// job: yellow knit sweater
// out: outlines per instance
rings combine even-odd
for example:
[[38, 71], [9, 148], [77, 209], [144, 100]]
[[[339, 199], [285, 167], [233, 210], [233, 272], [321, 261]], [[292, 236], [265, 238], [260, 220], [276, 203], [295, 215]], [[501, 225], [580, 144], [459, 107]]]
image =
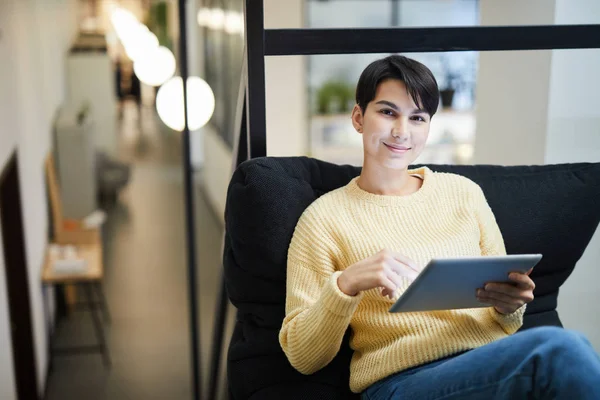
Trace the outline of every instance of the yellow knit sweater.
[[[479, 186], [466, 178], [454, 174], [436, 173], [425, 167], [408, 172], [423, 177], [422, 187], [415, 193], [405, 196], [382, 196], [363, 191], [357, 184], [356, 178], [346, 186], [322, 196], [304, 212], [297, 225], [288, 254], [286, 314], [279, 336], [280, 343], [291, 364], [301, 373], [311, 374], [326, 366], [336, 355], [347, 327], [352, 327], [351, 346], [354, 351], [351, 363], [350, 390], [359, 393], [374, 383], [397, 372], [463, 351], [484, 345], [513, 333], [521, 326], [524, 307], [509, 315], [498, 314], [493, 307], [486, 308], [414, 313], [388, 313], [394, 301], [381, 296], [379, 289], [368, 290], [354, 297], [343, 294], [337, 285], [337, 278], [345, 268], [376, 253], [385, 248], [402, 253], [424, 267], [433, 257], [443, 257], [506, 254], [500, 230]], [[406, 281], [399, 294], [409, 286]]]

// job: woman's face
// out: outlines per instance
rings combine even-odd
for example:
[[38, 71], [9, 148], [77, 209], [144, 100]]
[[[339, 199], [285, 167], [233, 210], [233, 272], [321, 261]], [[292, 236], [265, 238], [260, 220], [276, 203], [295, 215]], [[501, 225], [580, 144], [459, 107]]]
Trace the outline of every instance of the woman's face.
[[420, 155], [427, 141], [430, 125], [430, 116], [425, 110], [419, 109], [408, 93], [405, 85], [401, 80], [390, 79], [380, 83], [377, 89], [375, 97], [367, 106], [364, 114], [357, 104], [352, 113], [352, 119], [355, 129], [363, 135], [364, 159], [364, 166], [377, 165], [387, 168], [400, 170], [405, 169]]

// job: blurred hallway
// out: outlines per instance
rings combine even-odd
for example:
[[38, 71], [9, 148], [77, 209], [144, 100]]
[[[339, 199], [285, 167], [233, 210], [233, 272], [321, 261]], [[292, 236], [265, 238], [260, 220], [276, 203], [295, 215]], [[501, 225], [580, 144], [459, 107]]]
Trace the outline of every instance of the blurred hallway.
[[[190, 343], [188, 327], [187, 281], [180, 135], [163, 126], [151, 108], [142, 109], [142, 123], [138, 124], [135, 105], [128, 103], [124, 110], [119, 139], [119, 159], [132, 163], [131, 182], [121, 195], [117, 204], [109, 209], [104, 231], [106, 273], [104, 287], [112, 316], [112, 324], [108, 325], [106, 331], [113, 364], [111, 370], [105, 370], [98, 354], [55, 357], [47, 386], [47, 400], [95, 399], [191, 399], [191, 381]], [[218, 292], [221, 257], [222, 226], [207, 205], [197, 183], [195, 193], [201, 332], [203, 359], [203, 375], [208, 375], [209, 352], [215, 303]], [[85, 344], [95, 341], [89, 312], [79, 311], [58, 323], [56, 344]]]

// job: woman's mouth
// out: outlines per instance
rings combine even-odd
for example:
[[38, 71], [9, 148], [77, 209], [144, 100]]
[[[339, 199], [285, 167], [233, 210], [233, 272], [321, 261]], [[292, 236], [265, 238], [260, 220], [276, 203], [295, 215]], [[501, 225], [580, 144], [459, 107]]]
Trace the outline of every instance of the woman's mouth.
[[406, 146], [393, 144], [389, 144], [384, 142], [383, 144], [390, 150], [395, 153], [401, 154], [405, 153], [410, 150], [411, 150], [411, 148]]

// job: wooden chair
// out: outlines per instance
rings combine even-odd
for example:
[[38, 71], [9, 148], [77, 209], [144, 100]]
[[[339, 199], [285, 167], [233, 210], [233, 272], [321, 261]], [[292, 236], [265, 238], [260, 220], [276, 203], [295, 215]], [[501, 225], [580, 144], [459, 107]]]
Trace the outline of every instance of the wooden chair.
[[[89, 245], [98, 246], [102, 251], [102, 246], [101, 233], [99, 228], [86, 229], [81, 220], [69, 219], [64, 217], [60, 186], [56, 171], [54, 157], [51, 151], [46, 159], [45, 166], [53, 227], [52, 238], [52, 242], [61, 245]], [[65, 302], [69, 311], [73, 311], [77, 300], [77, 293], [76, 286], [71, 284], [64, 284]]]
[[[99, 311], [103, 312], [106, 321], [110, 320], [108, 306], [101, 287], [104, 271], [101, 233], [99, 228], [86, 228], [83, 221], [64, 218], [59, 183], [56, 173], [53, 154], [48, 154], [45, 165], [53, 227], [52, 244], [63, 245], [74, 245], [79, 253], [88, 263], [88, 270], [82, 274], [58, 274], [54, 272], [52, 267], [55, 257], [50, 250], [50, 246], [46, 253], [46, 258], [42, 274], [42, 282], [46, 285], [63, 285], [65, 293], [65, 301], [69, 310], [74, 311], [78, 305], [82, 305], [91, 312], [96, 337], [98, 344], [89, 346], [81, 346], [59, 349], [52, 349], [52, 354], [67, 354], [91, 351], [98, 351], [102, 353], [105, 365], [110, 366], [110, 359], [101, 321]], [[77, 301], [77, 289], [79, 285], [84, 291], [85, 302], [81, 303]], [[92, 295], [95, 290], [96, 296]]]
[[64, 217], [59, 182], [57, 176], [55, 166], [54, 157], [51, 152], [46, 159], [45, 165], [53, 224], [53, 241], [58, 244], [90, 244], [101, 243], [101, 238], [100, 229], [96, 228], [89, 229], [84, 227], [83, 221], [75, 219], [69, 219]]

